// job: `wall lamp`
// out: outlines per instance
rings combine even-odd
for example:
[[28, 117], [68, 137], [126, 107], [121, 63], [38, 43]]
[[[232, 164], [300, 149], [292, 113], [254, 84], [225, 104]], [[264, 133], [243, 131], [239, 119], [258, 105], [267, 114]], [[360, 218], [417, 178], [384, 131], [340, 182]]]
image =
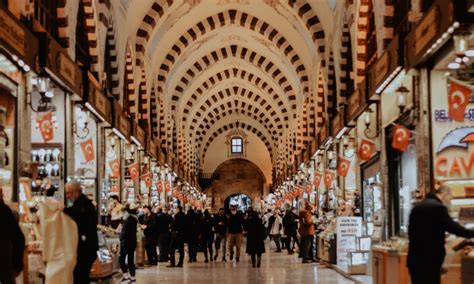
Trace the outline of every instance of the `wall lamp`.
[[31, 84], [35, 87], [36, 91], [40, 94], [40, 97], [37, 108], [35, 109], [32, 104], [32, 96], [31, 92], [27, 93], [27, 103], [30, 107], [33, 112], [40, 112], [55, 111], [55, 107], [52, 105], [48, 105], [51, 103], [54, 96], [54, 92], [50, 88], [50, 79], [48, 75], [45, 71], [41, 71], [38, 77], [31, 79]]
[[376, 103], [376, 113], [375, 111], [376, 116], [375, 118], [376, 130], [374, 131], [371, 129], [372, 115], [375, 112], [370, 108], [366, 109], [363, 114], [363, 119], [365, 126], [364, 135], [369, 139], [375, 139], [378, 135], [379, 131], [378, 114], [378, 106]]
[[84, 126], [82, 129], [82, 131], [83, 135], [79, 135], [78, 130], [78, 124], [79, 124], [78, 120], [75, 121], [73, 125], [73, 131], [75, 134], [77, 138], [82, 139], [86, 138], [89, 134], [90, 133], [90, 129], [88, 127], [89, 120], [90, 114], [91, 113], [86, 110], [80, 110], [85, 113], [85, 117], [84, 122], [83, 121]]
[[[406, 110], [407, 101], [407, 97], [410, 92], [410, 90], [404, 86], [402, 85], [396, 89], [395, 93], [397, 97], [397, 107], [398, 105], [400, 115], [404, 114]], [[415, 115], [411, 115], [413, 110], [417, 108], [415, 104], [416, 102], [415, 100], [414, 102], [414, 106], [408, 110], [407, 116], [409, 116], [410, 120], [411, 121], [405, 121], [406, 124], [411, 125], [412, 125], [416, 118]]]
[[[355, 141], [355, 138], [350, 136], [351, 135], [344, 135], [341, 140], [343, 148], [343, 155], [348, 158], [354, 157], [355, 151], [349, 151], [349, 145]], [[352, 152], [352, 154], [348, 154], [348, 152]]]

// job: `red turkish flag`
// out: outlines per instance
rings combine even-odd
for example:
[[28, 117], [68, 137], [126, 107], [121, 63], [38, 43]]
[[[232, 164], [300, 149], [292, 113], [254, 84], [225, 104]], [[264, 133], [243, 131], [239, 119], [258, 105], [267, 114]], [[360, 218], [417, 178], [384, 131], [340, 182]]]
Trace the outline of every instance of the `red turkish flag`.
[[324, 177], [324, 182], [326, 187], [330, 187], [332, 184], [335, 174], [334, 172], [330, 171], [326, 171]]
[[139, 174], [139, 167], [138, 163], [134, 163], [132, 164], [131, 164], [127, 167], [128, 169], [129, 174], [132, 180], [136, 180], [138, 178]]
[[472, 89], [466, 86], [459, 84], [453, 80], [451, 80], [450, 85], [448, 100], [449, 107], [448, 110], [448, 116], [452, 119], [459, 122], [464, 122], [465, 115], [465, 111], [470, 99], [472, 93]]
[[312, 186], [309, 182], [308, 184], [307, 182], [306, 187], [305, 189], [306, 193], [310, 194], [312, 191]]
[[399, 150], [403, 152], [407, 149], [409, 143], [409, 139], [411, 135], [411, 131], [405, 127], [399, 124], [395, 125], [392, 131], [392, 147]]
[[166, 183], [165, 185], [165, 189], [168, 193], [170, 191], [170, 187], [169, 183]]
[[114, 177], [119, 177], [120, 175], [120, 160], [118, 159], [113, 159], [115, 160], [109, 161], [109, 166], [111, 170], [112, 174], [111, 176]]
[[95, 155], [92, 138], [90, 138], [80, 143], [85, 159], [87, 162], [91, 161], [95, 159]]
[[367, 140], [363, 139], [362, 139], [358, 153], [359, 158], [362, 160], [366, 160], [370, 159], [375, 148], [375, 144]]
[[342, 157], [339, 158], [339, 159], [337, 171], [337, 174], [343, 177], [346, 177], [350, 166], [351, 161], [346, 159]]
[[145, 182], [146, 187], [150, 188], [152, 185], [152, 178], [151, 173], [146, 173], [148, 174], [142, 175], [142, 178]]
[[322, 178], [322, 174], [315, 172], [314, 176], [314, 180], [313, 184], [314, 184], [316, 188], [319, 188]]
[[36, 119], [36, 123], [38, 124], [41, 135], [45, 143], [47, 143], [52, 140], [53, 140], [54, 136], [54, 128], [52, 120], [52, 112], [49, 112], [45, 114], [37, 117]]

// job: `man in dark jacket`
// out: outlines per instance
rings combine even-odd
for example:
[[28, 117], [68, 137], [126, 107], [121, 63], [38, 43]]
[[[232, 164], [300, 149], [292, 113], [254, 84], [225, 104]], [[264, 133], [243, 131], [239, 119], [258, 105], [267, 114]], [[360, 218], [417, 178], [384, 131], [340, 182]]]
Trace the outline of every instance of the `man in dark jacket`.
[[227, 220], [228, 232], [228, 248], [230, 255], [230, 259], [232, 262], [234, 253], [233, 247], [236, 246], [236, 262], [239, 262], [241, 247], [243, 228], [243, 215], [239, 212], [237, 212], [237, 206], [231, 206], [231, 214], [227, 216], [228, 222]]
[[0, 228], [2, 228], [2, 233], [0, 233], [0, 283], [11, 284], [15, 283], [15, 278], [23, 269], [23, 259], [25, 244], [25, 239], [11, 209], [3, 202], [3, 196], [1, 186], [0, 189]]
[[167, 213], [166, 209], [159, 208], [158, 210], [157, 219], [156, 217], [158, 239], [159, 257], [159, 262], [166, 262], [169, 260], [168, 255], [169, 257], [169, 252], [170, 230], [170, 225], [173, 220], [173, 218]]
[[188, 244], [189, 254], [189, 262], [197, 262], [197, 255], [199, 239], [200, 229], [200, 225], [201, 221], [199, 216], [191, 207], [186, 214], [186, 239]]
[[150, 206], [146, 205], [143, 209], [144, 209], [144, 225], [141, 226], [144, 231], [145, 239], [145, 247], [148, 259], [148, 265], [157, 265], [158, 259], [157, 250], [156, 250], [158, 238], [157, 224], [156, 220], [156, 216], [151, 210]]
[[407, 263], [413, 284], [436, 284], [440, 283], [440, 278], [441, 270], [445, 255], [445, 233], [448, 232], [466, 238], [470, 238], [474, 237], [474, 230], [470, 230], [463, 227], [452, 219], [449, 214], [447, 208], [443, 203], [448, 204], [451, 196], [450, 187], [442, 186], [434, 193], [429, 193], [421, 203], [414, 207], [410, 215], [409, 224], [409, 249]]
[[[170, 226], [171, 230], [170, 254], [170, 265], [167, 267], [182, 267], [184, 259], [184, 240], [186, 228], [186, 217], [182, 210], [183, 210], [181, 206], [177, 206], [177, 211], [172, 222]], [[177, 265], [175, 265], [175, 253], [178, 248], [179, 252], [179, 261]]]
[[222, 261], [225, 262], [226, 260], [226, 250], [227, 228], [227, 221], [224, 208], [220, 208], [218, 214], [215, 218], [214, 222], [215, 226], [216, 239], [215, 240], [215, 249], [216, 253], [214, 256], [214, 261], [216, 261], [217, 260], [220, 248], [222, 247], [223, 252], [222, 257]]
[[77, 223], [79, 237], [78, 239], [77, 262], [74, 271], [74, 283], [89, 283], [89, 274], [92, 266], [97, 256], [98, 245], [97, 228], [97, 215], [96, 210], [90, 199], [85, 196], [82, 192], [80, 181], [73, 181], [67, 183], [65, 187], [66, 191], [66, 196], [68, 208], [64, 208], [64, 212], [70, 216]]
[[284, 216], [283, 219], [283, 226], [284, 232], [287, 238], [286, 239], [286, 247], [288, 251], [288, 254], [294, 254], [293, 247], [291, 244], [291, 240], [293, 239], [293, 242], [297, 244], [300, 249], [300, 244], [297, 237], [297, 227], [298, 229], [297, 220], [297, 216], [292, 210], [291, 206], [287, 205], [286, 211]]

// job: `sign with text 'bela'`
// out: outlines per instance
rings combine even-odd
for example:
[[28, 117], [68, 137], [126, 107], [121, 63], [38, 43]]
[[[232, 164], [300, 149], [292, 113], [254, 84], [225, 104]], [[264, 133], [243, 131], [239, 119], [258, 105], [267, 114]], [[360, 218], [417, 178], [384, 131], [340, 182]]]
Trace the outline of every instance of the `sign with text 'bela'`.
[[337, 265], [347, 265], [347, 260], [348, 252], [356, 250], [356, 238], [362, 235], [362, 217], [337, 217]]

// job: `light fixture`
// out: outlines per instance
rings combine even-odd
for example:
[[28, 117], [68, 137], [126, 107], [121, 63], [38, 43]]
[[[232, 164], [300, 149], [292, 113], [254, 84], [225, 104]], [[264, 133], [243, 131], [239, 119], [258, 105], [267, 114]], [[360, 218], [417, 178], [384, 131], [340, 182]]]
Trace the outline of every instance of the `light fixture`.
[[403, 113], [407, 103], [407, 95], [409, 92], [409, 90], [404, 86], [402, 85], [395, 90], [395, 91], [397, 98], [397, 105], [400, 111], [400, 115], [401, 114]]
[[82, 131], [83, 135], [79, 135], [78, 132], [78, 121], [77, 119], [74, 123], [74, 128], [73, 130], [77, 138], [82, 139], [86, 138], [89, 134], [90, 131], [88, 127], [88, 122], [90, 114], [88, 111], [85, 111], [83, 110], [81, 111], [85, 113], [84, 126], [82, 129]]
[[34, 91], [36, 91], [39, 93], [40, 97], [37, 108], [33, 108], [32, 101], [32, 96], [31, 92], [27, 93], [26, 99], [28, 104], [33, 112], [40, 112], [55, 111], [55, 107], [52, 105], [50, 105], [54, 96], [54, 92], [50, 88], [50, 79], [47, 73], [43, 69], [38, 76], [30, 81], [34, 87]]
[[[372, 131], [371, 126], [372, 119], [372, 115], [374, 112], [371, 108], [369, 108], [363, 112], [363, 121], [365, 125], [365, 129], [364, 132], [365, 136], [369, 139], [375, 139], [378, 135], [379, 130], [378, 115], [377, 116], [378, 112], [376, 111], [375, 111], [376, 116], [375, 118], [376, 130], [374, 131]], [[377, 108], [377, 103], [376, 106]]]
[[[353, 142], [354, 138], [349, 136], [350, 135], [344, 135], [342, 138], [343, 154], [345, 157], [350, 158], [354, 156], [355, 152], [356, 151], [349, 151], [349, 147], [352, 140]], [[346, 154], [349, 152], [353, 153], [350, 155]]]

